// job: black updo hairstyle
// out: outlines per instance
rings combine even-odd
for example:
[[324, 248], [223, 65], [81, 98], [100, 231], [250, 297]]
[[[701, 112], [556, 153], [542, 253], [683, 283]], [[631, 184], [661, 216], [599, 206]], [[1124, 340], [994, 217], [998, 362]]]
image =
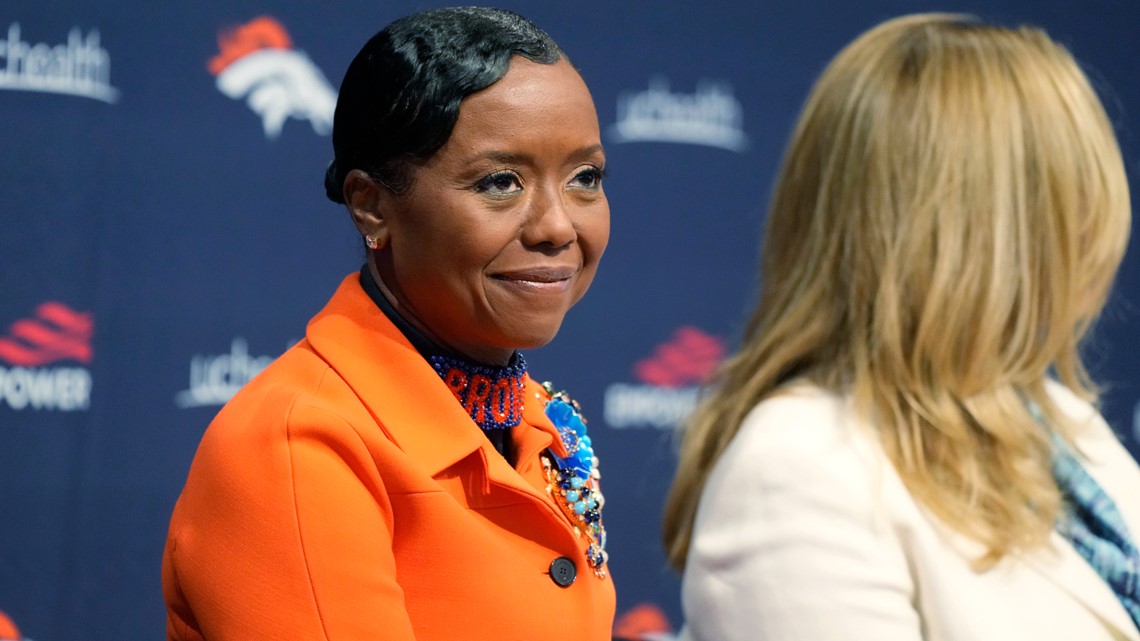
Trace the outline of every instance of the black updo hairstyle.
[[522, 16], [506, 10], [478, 7], [460, 7], [425, 11], [396, 20], [370, 39], [350, 64], [341, 83], [334, 118], [333, 136], [334, 159], [329, 165], [324, 179], [327, 197], [337, 203], [344, 203], [343, 186], [348, 171], [360, 169], [395, 193], [405, 193], [411, 182], [410, 163], [430, 156], [447, 142], [457, 121], [460, 103], [464, 98], [495, 83], [506, 74], [511, 58], [517, 54], [537, 63], [552, 64], [566, 56], [547, 34]]

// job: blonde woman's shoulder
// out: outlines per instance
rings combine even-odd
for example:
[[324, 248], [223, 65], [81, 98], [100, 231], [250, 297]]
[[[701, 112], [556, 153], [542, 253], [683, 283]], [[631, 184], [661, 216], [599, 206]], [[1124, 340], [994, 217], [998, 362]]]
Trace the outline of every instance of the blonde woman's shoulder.
[[1109, 438], [1114, 441], [1120, 440], [1100, 413], [1097, 408], [1060, 382], [1051, 379], [1046, 382], [1046, 390], [1058, 409], [1071, 420], [1077, 431], [1074, 436], [1080, 441], [1097, 440]]
[[745, 444], [755, 447], [765, 448], [769, 447], [813, 450], [827, 444], [867, 439], [871, 434], [867, 426], [857, 419], [848, 397], [807, 382], [793, 382], [783, 387], [761, 402], [746, 415], [738, 437]]
[[[734, 439], [717, 462], [702, 492], [683, 580], [682, 597], [691, 639], [838, 639], [857, 629], [865, 638], [902, 639], [895, 631], [920, 629], [912, 604], [915, 592], [902, 539], [920, 516], [874, 439], [868, 437], [846, 397], [811, 385], [794, 383], [762, 401], [747, 415]], [[864, 608], [867, 594], [877, 595], [873, 610]], [[840, 617], [833, 604], [848, 604]]]
[[710, 483], [714, 486], [732, 479], [731, 484], [755, 487], [766, 487], [791, 481], [800, 484], [818, 483], [838, 487], [848, 492], [860, 487], [867, 491], [862, 497], [869, 499], [885, 481], [890, 486], [901, 486], [871, 427], [858, 417], [847, 396], [803, 381], [785, 386], [758, 404], [746, 416], [739, 431], [719, 461]]
[[1047, 379], [1045, 386], [1047, 391], [1052, 399], [1059, 409], [1072, 418], [1079, 420], [1085, 419], [1096, 414], [1095, 408], [1087, 401], [1081, 398], [1069, 388], [1062, 383], [1053, 379]]

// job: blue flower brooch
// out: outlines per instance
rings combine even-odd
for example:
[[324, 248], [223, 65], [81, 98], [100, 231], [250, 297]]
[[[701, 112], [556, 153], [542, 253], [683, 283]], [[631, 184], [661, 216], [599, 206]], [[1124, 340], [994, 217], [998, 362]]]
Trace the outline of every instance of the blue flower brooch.
[[562, 458], [550, 450], [541, 458], [548, 483], [546, 490], [574, 526], [575, 533], [588, 539], [587, 559], [595, 574], [600, 578], [606, 577], [605, 565], [609, 557], [605, 550], [606, 535], [601, 516], [604, 498], [599, 488], [600, 475], [597, 458], [594, 453], [578, 403], [569, 398], [564, 391], [555, 392], [548, 381], [542, 385], [550, 397], [545, 407], [545, 413], [557, 430], [568, 455]]

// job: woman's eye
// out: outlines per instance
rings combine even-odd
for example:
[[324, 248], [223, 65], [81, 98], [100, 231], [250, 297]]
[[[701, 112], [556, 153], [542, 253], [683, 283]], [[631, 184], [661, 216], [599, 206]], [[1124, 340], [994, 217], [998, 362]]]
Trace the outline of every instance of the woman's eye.
[[476, 191], [482, 193], [487, 193], [493, 195], [505, 195], [513, 193], [522, 189], [518, 176], [511, 172], [499, 172], [489, 175], [481, 179], [476, 185]]
[[604, 170], [594, 167], [590, 167], [584, 169], [576, 174], [572, 181], [572, 186], [578, 188], [594, 190], [599, 188], [605, 174]]

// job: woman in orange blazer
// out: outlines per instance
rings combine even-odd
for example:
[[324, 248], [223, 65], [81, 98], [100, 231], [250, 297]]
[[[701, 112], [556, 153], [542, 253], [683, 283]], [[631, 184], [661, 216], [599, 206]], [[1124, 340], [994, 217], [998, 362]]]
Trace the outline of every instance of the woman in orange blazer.
[[323, 640], [538, 639], [553, 635], [578, 640], [609, 639], [615, 602], [606, 564], [597, 463], [576, 404], [530, 378], [520, 350], [551, 341], [568, 309], [587, 291], [608, 238], [608, 206], [601, 184], [604, 162], [594, 104], [583, 81], [556, 44], [533, 24], [512, 13], [488, 9], [446, 9], [416, 14], [392, 23], [368, 42], [344, 75], [332, 134], [335, 156], [325, 178], [328, 196], [346, 205], [367, 246], [365, 268], [345, 278], [325, 308], [308, 325], [306, 336], [224, 406], [201, 442], [171, 521], [162, 569], [170, 640], [319, 639]]

